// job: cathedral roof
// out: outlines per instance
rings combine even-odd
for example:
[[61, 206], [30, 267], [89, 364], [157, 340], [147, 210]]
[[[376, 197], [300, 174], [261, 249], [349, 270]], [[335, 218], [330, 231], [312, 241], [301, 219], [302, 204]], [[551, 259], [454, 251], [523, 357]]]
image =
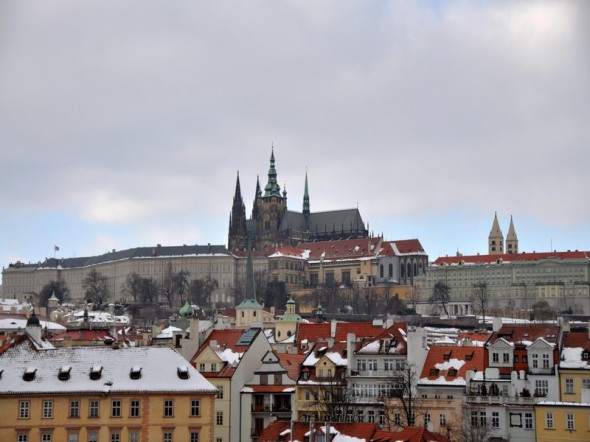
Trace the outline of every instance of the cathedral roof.
[[320, 233], [325, 232], [342, 232], [340, 231], [348, 232], [365, 230], [365, 226], [359, 211], [357, 208], [310, 213], [306, 219], [303, 213], [291, 211], [287, 211], [283, 217], [278, 230], [284, 231], [288, 230], [316, 232]]

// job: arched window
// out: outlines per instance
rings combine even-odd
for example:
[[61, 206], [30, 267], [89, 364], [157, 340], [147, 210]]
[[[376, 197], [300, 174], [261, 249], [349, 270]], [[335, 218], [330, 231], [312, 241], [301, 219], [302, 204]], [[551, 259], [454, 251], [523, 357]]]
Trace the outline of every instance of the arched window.
[[383, 265], [382, 263], [380, 266], [380, 278], [383, 278], [384, 274], [384, 270]]
[[411, 263], [407, 263], [407, 277], [412, 277], [412, 268]]
[[391, 262], [389, 265], [389, 276], [390, 278], [393, 277], [393, 265]]
[[401, 278], [405, 278], [405, 264], [403, 263], [401, 263], [400, 268], [400, 274]]
[[415, 261], [414, 264], [414, 273], [413, 273], [415, 277], [418, 273], [417, 272], [417, 265]]

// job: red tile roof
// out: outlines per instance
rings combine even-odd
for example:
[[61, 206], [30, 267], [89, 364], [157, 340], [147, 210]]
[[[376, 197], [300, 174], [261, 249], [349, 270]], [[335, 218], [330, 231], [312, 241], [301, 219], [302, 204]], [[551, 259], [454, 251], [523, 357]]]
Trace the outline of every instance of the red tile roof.
[[[480, 346], [462, 346], [442, 345], [440, 346], [431, 346], [423, 367], [420, 379], [439, 380], [441, 376], [444, 377], [444, 381], [451, 383], [460, 378], [466, 379], [466, 371], [475, 369], [480, 372], [487, 367], [484, 347]], [[449, 375], [449, 369], [453, 367], [441, 369], [447, 365], [455, 365], [455, 367], [461, 365], [454, 375]], [[452, 360], [456, 360], [460, 363], [452, 364]]]
[[[337, 322], [334, 339], [335, 342], [345, 342], [349, 333], [354, 333], [357, 340], [368, 339], [372, 339], [384, 332], [383, 326], [376, 326], [369, 322]], [[307, 340], [308, 345], [320, 341], [325, 341], [331, 337], [331, 323], [299, 323], [297, 334], [295, 341], [298, 349], [301, 349], [301, 341]]]
[[475, 264], [496, 263], [500, 260], [504, 262], [517, 262], [536, 261], [544, 259], [572, 260], [577, 259], [582, 259], [586, 260], [590, 259], [590, 252], [582, 251], [566, 252], [540, 252], [512, 254], [475, 255], [467, 256], [449, 256], [437, 258], [433, 263], [435, 265], [448, 264], [471, 263]]
[[302, 354], [274, 353], [278, 356], [280, 364], [287, 372], [289, 378], [294, 381], [298, 381], [301, 368], [301, 364], [306, 357], [306, 355]]
[[430, 432], [426, 428], [418, 427], [408, 427], [399, 432], [395, 432], [382, 430], [378, 430], [373, 437], [373, 442], [450, 442], [447, 438], [437, 433]]
[[[263, 430], [257, 442], [287, 442], [291, 440], [304, 441], [306, 433], [309, 433], [310, 424], [306, 422], [293, 422], [293, 435], [292, 439], [289, 431], [291, 427], [290, 421], [276, 421], [271, 423]], [[378, 424], [370, 423], [332, 423], [330, 428], [336, 430], [342, 434], [370, 441], [379, 428]], [[322, 431], [322, 427], [324, 427], [326, 423], [314, 423], [314, 431]]]
[[551, 344], [556, 344], [559, 337], [559, 326], [552, 324], [508, 324], [503, 326], [496, 332], [492, 333], [488, 341], [490, 345], [494, 343], [499, 339], [502, 338], [509, 342], [527, 347], [529, 343], [541, 338], [542, 338]]
[[332, 241], [324, 241], [301, 243], [298, 247], [301, 251], [309, 250], [309, 260], [314, 261], [322, 258], [326, 260], [335, 259], [356, 259], [369, 256], [375, 256], [380, 250], [381, 238], [377, 237], [375, 238], [368, 238], [344, 240]]
[[100, 330], [81, 329], [79, 330], [68, 330], [62, 333], [58, 334], [54, 336], [49, 339], [50, 342], [60, 341], [66, 339], [70, 339], [73, 341], [95, 341], [114, 340], [109, 331], [104, 329]]
[[[391, 347], [396, 349], [394, 354], [402, 355], [407, 353], [407, 343], [406, 336], [399, 330], [407, 330], [405, 322], [398, 322], [384, 330], [374, 338], [364, 339], [357, 352], [361, 354], [367, 353], [372, 354], [386, 354], [380, 342], [385, 339], [395, 339], [396, 345]], [[379, 350], [368, 352], [376, 345], [369, 345], [377, 342], [379, 343]], [[391, 352], [387, 352], [388, 355]]]

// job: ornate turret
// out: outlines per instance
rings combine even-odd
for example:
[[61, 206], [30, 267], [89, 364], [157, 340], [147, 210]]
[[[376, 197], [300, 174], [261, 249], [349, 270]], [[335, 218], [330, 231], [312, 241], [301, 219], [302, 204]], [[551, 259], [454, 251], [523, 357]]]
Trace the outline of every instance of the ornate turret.
[[515, 230], [512, 217], [511, 215], [509, 230], [506, 239], [506, 253], [511, 254], [518, 254], [518, 239]]
[[194, 315], [194, 311], [191, 305], [188, 300], [187, 300], [184, 305], [179, 311], [179, 316], [183, 317], [184, 318], [190, 318]]
[[307, 171], [306, 169], [305, 180], [304, 192], [303, 201], [303, 214], [306, 218], [307, 219], [309, 217], [310, 213], [310, 205], [308, 187], [308, 180]]
[[247, 232], [245, 206], [242, 197], [239, 177], [239, 173], [238, 171], [236, 182], [236, 184], [229, 224], [228, 247], [231, 250], [243, 250], [246, 248]]
[[264, 196], [265, 198], [274, 196], [281, 197], [280, 187], [277, 182], [277, 172], [275, 167], [274, 146], [272, 148], [270, 163], [270, 167], [268, 173], [268, 181], [265, 187], [265, 191]]
[[504, 243], [503, 245], [504, 238], [501, 230], [499, 224], [497, 217], [497, 213], [495, 213], [493, 224], [488, 238], [488, 254], [492, 255], [495, 254], [504, 254]]

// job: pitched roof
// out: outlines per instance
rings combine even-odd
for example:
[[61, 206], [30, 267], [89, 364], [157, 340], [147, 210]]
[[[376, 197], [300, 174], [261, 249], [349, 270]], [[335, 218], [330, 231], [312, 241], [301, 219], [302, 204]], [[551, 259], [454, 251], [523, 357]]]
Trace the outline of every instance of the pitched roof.
[[276, 353], [279, 359], [280, 364], [287, 372], [288, 376], [291, 380], [298, 381], [299, 377], [301, 366], [303, 362], [307, 355], [301, 354]]
[[440, 434], [431, 432], [425, 428], [421, 427], [407, 427], [399, 432], [395, 432], [382, 430], [378, 430], [373, 437], [373, 442], [448, 442], [449, 440]]
[[485, 349], [480, 346], [460, 346], [443, 345], [439, 346], [431, 346], [424, 364], [420, 378], [418, 383], [422, 385], [449, 385], [464, 386], [466, 383], [466, 371], [475, 369], [480, 372], [486, 368]]
[[556, 346], [559, 335], [559, 326], [552, 324], [505, 324], [497, 331], [492, 333], [486, 345], [492, 345], [499, 339], [503, 339], [516, 346], [527, 347], [539, 339], [543, 339], [550, 345]]
[[[221, 377], [232, 377], [242, 356], [261, 332], [260, 328], [251, 328], [246, 330], [236, 329], [213, 330], [190, 361], [194, 365], [198, 358], [207, 348], [211, 348], [218, 356], [224, 364], [220, 371], [216, 372], [204, 372], [203, 374], [206, 378]], [[247, 336], [248, 342], [241, 339]]]
[[[360, 348], [357, 351], [358, 354], [379, 354], [402, 355], [406, 355], [407, 353], [406, 324], [402, 322], [396, 323], [384, 330], [379, 335], [374, 338], [370, 338], [363, 341]], [[389, 346], [383, 345], [389, 340]]]
[[[80, 347], [62, 348], [39, 351], [32, 346], [27, 339], [5, 351], [0, 357], [0, 366], [3, 370], [0, 386], [0, 395], [11, 394], [61, 393], [74, 394], [84, 392], [100, 394], [107, 392], [116, 393], [145, 391], [154, 392], [192, 392], [215, 393], [217, 389], [211, 384], [181, 356], [172, 349], [163, 347], [142, 347], [115, 349], [108, 347]], [[139, 379], [131, 379], [130, 372], [133, 367], [141, 369]], [[34, 372], [34, 379], [27, 381], [23, 379], [25, 371]], [[60, 371], [70, 372], [67, 380], [57, 379]], [[93, 369], [100, 373], [100, 379], [92, 380], [90, 374]], [[179, 370], [188, 375], [186, 379], [179, 375]]]
[[[374, 325], [370, 322], [336, 322], [334, 340], [336, 342], [341, 342], [346, 341], [348, 333], [354, 333], [357, 340], [369, 339], [374, 338], [379, 335], [384, 331], [383, 327]], [[305, 340], [308, 344], [322, 341], [326, 341], [331, 337], [332, 323], [306, 323], [300, 322], [298, 325], [296, 340], [297, 347], [301, 350], [301, 343]]]
[[[292, 426], [293, 434], [291, 438], [291, 423], [288, 421], [276, 421], [270, 423], [263, 431], [258, 440], [260, 442], [274, 442], [303, 441], [309, 432], [310, 424], [307, 422], [294, 422]], [[332, 423], [330, 426], [330, 433], [334, 435], [331, 442], [341, 442], [350, 441], [350, 436], [361, 440], [368, 441], [372, 440], [373, 436], [378, 430], [379, 426], [373, 423]], [[324, 423], [314, 423], [314, 432], [322, 432], [324, 435], [327, 430]]]
[[512, 262], [518, 262], [539, 261], [545, 259], [570, 260], [586, 260], [590, 259], [590, 252], [584, 251], [565, 252], [541, 252], [510, 254], [476, 255], [464, 256], [449, 256], [437, 258], [432, 265], [457, 265], [461, 263], [466, 264], [495, 264], [500, 261], [505, 263]]
[[577, 369], [590, 370], [590, 339], [588, 330], [582, 331], [572, 331], [567, 333], [564, 337], [559, 366], [560, 369]]
[[374, 238], [366, 238], [343, 240], [309, 242], [299, 244], [298, 248], [309, 252], [309, 261], [316, 261], [321, 259], [326, 260], [346, 260], [357, 259], [376, 256], [381, 250], [381, 238], [378, 237]]

